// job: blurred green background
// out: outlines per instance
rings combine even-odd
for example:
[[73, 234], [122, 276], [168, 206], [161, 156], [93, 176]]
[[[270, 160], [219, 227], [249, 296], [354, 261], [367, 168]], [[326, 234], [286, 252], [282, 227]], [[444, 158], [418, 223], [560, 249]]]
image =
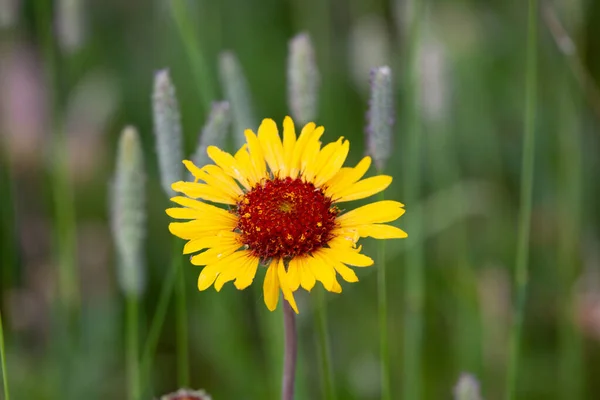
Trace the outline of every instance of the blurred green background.
[[[350, 165], [364, 155], [364, 130], [371, 67], [391, 64], [395, 76], [397, 105], [395, 149], [385, 171], [395, 178], [385, 197], [404, 201], [403, 180], [416, 171], [406, 168], [406, 111], [415, 99], [406, 97], [406, 58], [410, 9], [404, 1], [330, 0], [281, 1], [205, 0], [175, 1], [186, 8], [184, 16], [205, 62], [201, 72], [190, 59], [167, 0], [1, 0], [0, 5], [0, 302], [7, 346], [8, 376], [13, 399], [125, 399], [124, 301], [117, 284], [114, 248], [109, 225], [109, 183], [113, 174], [117, 138], [125, 124], [134, 124], [141, 134], [147, 169], [147, 284], [141, 305], [140, 341], [144, 343], [163, 283], [171, 266], [172, 238], [168, 231], [167, 200], [160, 187], [152, 130], [151, 93], [155, 71], [169, 67], [181, 109], [186, 155], [193, 152], [207, 115], [207, 97], [216, 101], [225, 98], [218, 72], [219, 53], [229, 49], [238, 56], [249, 85], [257, 118], [272, 117], [279, 123], [288, 113], [286, 71], [288, 41], [303, 30], [311, 35], [321, 76], [318, 122], [326, 127], [325, 142], [344, 136], [351, 140]], [[421, 93], [420, 195], [417, 204], [407, 204], [400, 226], [414, 215], [424, 216], [423, 235], [387, 244], [390, 344], [393, 398], [401, 398], [403, 363], [405, 251], [411, 246], [423, 246], [425, 293], [422, 369], [422, 399], [448, 399], [461, 372], [471, 372], [480, 382], [485, 399], [502, 399], [506, 372], [519, 206], [525, 78], [526, 3], [518, 1], [484, 0], [426, 1], [422, 14], [416, 86]], [[600, 100], [600, 2], [589, 0], [540, 1], [538, 39], [538, 94], [535, 175], [530, 247], [530, 281], [517, 392], [521, 399], [600, 399], [600, 255], [597, 200]], [[185, 261], [189, 327], [191, 386], [206, 389], [216, 399], [271, 399], [279, 396], [282, 336], [281, 309], [269, 313], [262, 300], [262, 270], [252, 288], [240, 293], [230, 284], [221, 293], [196, 291], [198, 269]], [[359, 284], [343, 284], [342, 295], [326, 293], [333, 373], [339, 399], [379, 399], [377, 267], [358, 270]], [[300, 293], [298, 399], [320, 399], [322, 394], [312, 294]], [[175, 315], [171, 301], [144, 396], [149, 399], [177, 389]], [[59, 279], [59, 264], [73, 262], [77, 275], [73, 285]], [[376, 245], [364, 239], [365, 252], [375, 257]]]

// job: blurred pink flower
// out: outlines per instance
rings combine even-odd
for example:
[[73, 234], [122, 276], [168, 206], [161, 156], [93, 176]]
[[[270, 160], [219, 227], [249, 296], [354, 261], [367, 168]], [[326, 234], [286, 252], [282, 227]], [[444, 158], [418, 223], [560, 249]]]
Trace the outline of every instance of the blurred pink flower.
[[46, 90], [42, 69], [37, 55], [26, 45], [16, 42], [0, 46], [0, 85], [3, 89], [0, 93], [0, 140], [1, 146], [8, 154], [8, 158], [18, 168], [30, 168], [38, 164], [43, 158], [41, 153], [46, 146], [46, 137], [50, 132], [47, 115]]

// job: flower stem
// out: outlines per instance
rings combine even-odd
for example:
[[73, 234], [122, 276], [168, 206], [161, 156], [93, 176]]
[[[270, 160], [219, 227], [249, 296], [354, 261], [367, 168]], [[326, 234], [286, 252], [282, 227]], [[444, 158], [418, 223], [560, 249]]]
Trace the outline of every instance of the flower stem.
[[513, 321], [510, 334], [510, 342], [506, 389], [505, 395], [507, 400], [515, 399], [520, 353], [520, 345], [528, 282], [528, 266], [530, 227], [534, 170], [535, 130], [536, 106], [536, 68], [537, 23], [538, 13], [537, 0], [528, 0], [528, 23], [526, 59], [525, 106], [525, 111], [521, 183], [520, 209], [518, 239], [515, 270], [515, 278], [516, 296], [513, 307]]
[[186, 294], [185, 293], [185, 276], [183, 268], [183, 261], [182, 252], [179, 244], [177, 241], [174, 255], [175, 267], [177, 271], [176, 311], [177, 341], [178, 382], [180, 387], [185, 387], [189, 386], [189, 355], [188, 332]]
[[4, 400], [10, 400], [9, 389], [8, 379], [7, 374], [6, 359], [6, 355], [4, 341], [4, 332], [3, 328], [2, 315], [0, 311], [0, 356], [2, 372], [2, 376], [4, 391]]
[[128, 388], [128, 400], [139, 400], [141, 395], [139, 359], [139, 344], [138, 339], [139, 331], [138, 327], [139, 315], [139, 310], [138, 299], [133, 295], [128, 295], [126, 298], [126, 316], [127, 358]]
[[282, 383], [282, 400], [294, 400], [294, 387], [296, 371], [297, 349], [297, 337], [295, 315], [294, 311], [286, 300], [284, 300], [284, 311], [283, 309], [285, 342], [284, 365]]
[[325, 300], [323, 290], [319, 290], [320, 288], [315, 289], [316, 304], [315, 321], [318, 332], [318, 345], [320, 353], [321, 369], [321, 375], [323, 379], [324, 398], [328, 400], [335, 400], [336, 396], [331, 367], [331, 361], [328, 336], [329, 338], [327, 323], [327, 313]]
[[[390, 375], [389, 351], [388, 342], [388, 327], [387, 320], [388, 312], [386, 278], [385, 251], [385, 241], [381, 240], [378, 243], [378, 303], [379, 325], [381, 382], [381, 400], [391, 400]], [[380, 200], [384, 200], [384, 194], [380, 193]]]

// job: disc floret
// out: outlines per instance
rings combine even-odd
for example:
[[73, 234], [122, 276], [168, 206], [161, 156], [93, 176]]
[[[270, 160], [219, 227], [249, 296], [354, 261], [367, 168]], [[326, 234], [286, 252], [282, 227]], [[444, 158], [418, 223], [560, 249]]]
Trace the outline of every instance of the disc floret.
[[338, 208], [332, 205], [332, 200], [324, 194], [323, 190], [315, 187], [313, 183], [304, 181], [299, 178], [286, 177], [266, 180], [256, 186], [246, 193], [237, 205], [236, 213], [239, 219], [236, 229], [241, 233], [241, 240], [255, 255], [263, 260], [274, 258], [282, 258], [287, 259], [300, 255], [309, 254], [320, 247], [324, 247], [333, 236], [332, 232], [335, 226], [335, 219], [339, 212]]

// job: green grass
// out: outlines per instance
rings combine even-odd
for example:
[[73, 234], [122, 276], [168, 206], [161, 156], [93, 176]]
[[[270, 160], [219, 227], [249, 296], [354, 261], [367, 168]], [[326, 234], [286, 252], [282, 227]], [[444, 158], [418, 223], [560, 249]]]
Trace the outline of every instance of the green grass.
[[[386, 262], [385, 241], [381, 240], [378, 244], [376, 263], [378, 271], [378, 303], [380, 352], [379, 350], [381, 380], [382, 400], [391, 400], [390, 369], [390, 359], [388, 337], [388, 309], [386, 271]], [[379, 197], [382, 202], [386, 198], [382, 193]]]
[[403, 201], [407, 206], [406, 229], [411, 246], [406, 253], [404, 263], [406, 271], [404, 281], [404, 324], [405, 328], [403, 352], [402, 387], [402, 398], [409, 400], [417, 400], [422, 398], [422, 368], [425, 301], [425, 268], [423, 234], [423, 216], [410, 212], [411, 206], [420, 201], [421, 171], [421, 160], [423, 136], [420, 105], [422, 97], [418, 81], [419, 71], [419, 54], [421, 43], [424, 5], [422, 0], [412, 0], [408, 6], [412, 11], [408, 25], [407, 33], [404, 88], [406, 88], [406, 95], [404, 102], [406, 109], [406, 121], [403, 127], [403, 143], [406, 147]]
[[6, 352], [4, 340], [4, 329], [2, 319], [2, 315], [0, 312], [0, 359], [2, 371], [2, 378], [4, 397], [5, 400], [10, 400], [10, 393], [9, 388], [7, 367], [6, 358]]
[[518, 238], [514, 277], [515, 298], [512, 325], [511, 329], [506, 392], [506, 399], [510, 400], [516, 398], [517, 388], [517, 379], [520, 371], [521, 347], [522, 334], [529, 280], [529, 248], [533, 193], [536, 121], [537, 95], [537, 23], [538, 15], [537, 0], [528, 0], [528, 14], [526, 74], [522, 168], [521, 176]]
[[174, 259], [177, 260], [174, 267], [177, 271], [176, 303], [177, 337], [177, 345], [178, 383], [180, 387], [188, 387], [190, 380], [189, 363], [188, 324], [187, 320], [188, 316], [186, 294], [186, 285], [182, 252], [178, 251], [181, 247], [178, 242], [176, 246]]
[[126, 297], [126, 328], [127, 332], [126, 337], [127, 338], [126, 343], [128, 379], [128, 400], [139, 400], [141, 396], [139, 353], [139, 308], [138, 299], [132, 295]]
[[333, 374], [333, 369], [331, 355], [329, 331], [327, 313], [327, 304], [325, 300], [325, 291], [320, 286], [314, 289], [314, 325], [316, 331], [317, 337], [320, 365], [319, 373], [322, 386], [322, 398], [329, 400], [335, 400], [337, 397]]

